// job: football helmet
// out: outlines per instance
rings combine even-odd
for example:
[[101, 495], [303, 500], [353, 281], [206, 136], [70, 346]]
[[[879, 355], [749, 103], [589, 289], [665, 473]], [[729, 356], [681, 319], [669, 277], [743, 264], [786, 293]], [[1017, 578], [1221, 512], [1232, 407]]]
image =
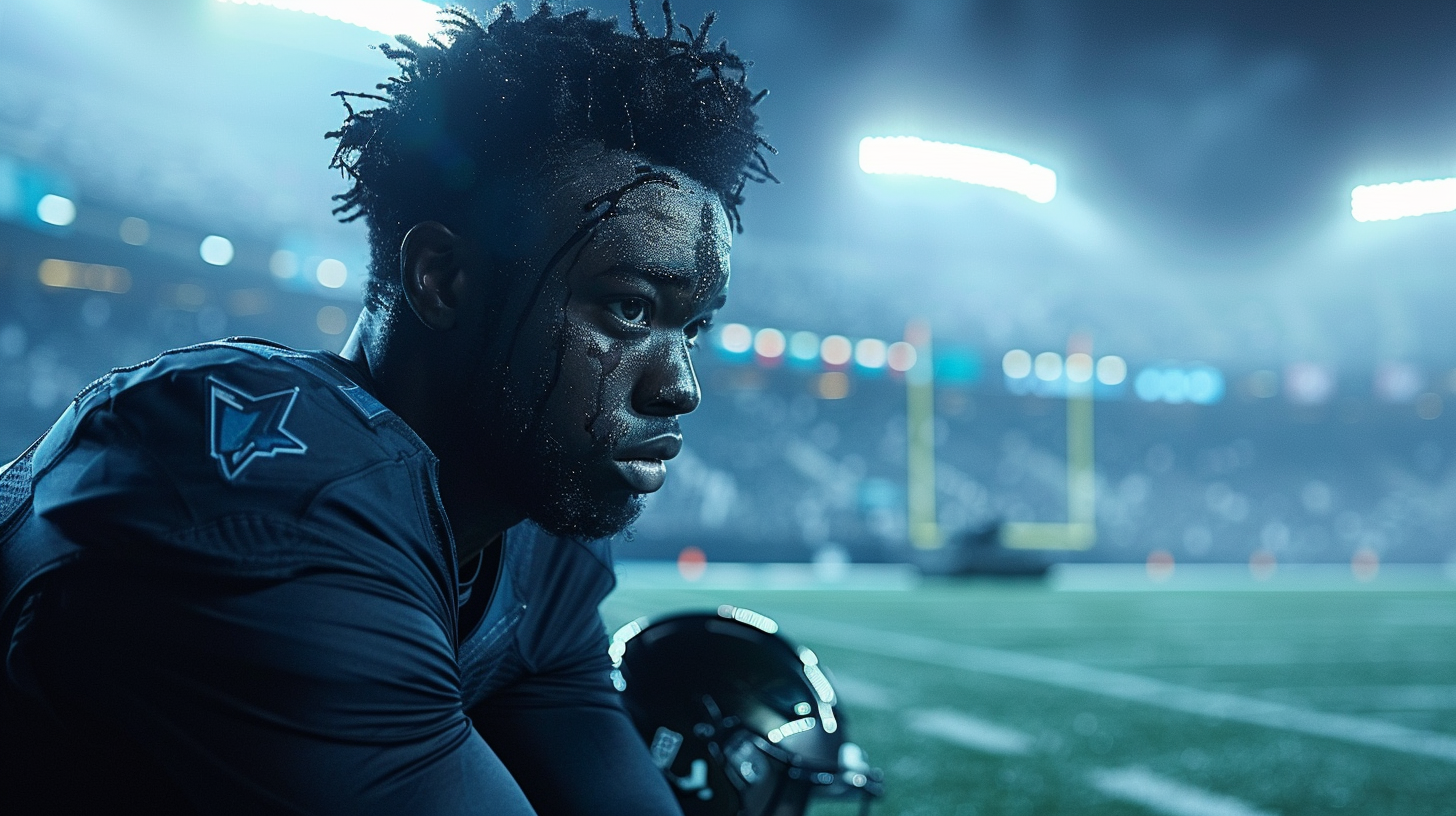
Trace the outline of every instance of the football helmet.
[[779, 636], [777, 622], [750, 610], [724, 604], [715, 612], [675, 614], [655, 620], [637, 619], [618, 630], [611, 640], [612, 678], [656, 765], [664, 772], [687, 816], [802, 816], [812, 797], [861, 798], [863, 814], [872, 798], [881, 795], [883, 774], [868, 765], [860, 748], [846, 738], [844, 715], [833, 687], [814, 653]]

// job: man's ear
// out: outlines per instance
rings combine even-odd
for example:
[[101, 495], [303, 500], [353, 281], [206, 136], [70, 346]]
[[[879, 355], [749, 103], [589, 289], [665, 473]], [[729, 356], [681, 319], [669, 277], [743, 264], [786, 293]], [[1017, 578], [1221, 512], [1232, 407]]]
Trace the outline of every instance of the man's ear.
[[439, 222], [429, 221], [417, 224], [408, 231], [401, 244], [400, 258], [402, 285], [406, 299], [415, 315], [429, 328], [438, 331], [446, 331], [454, 327], [458, 319], [464, 281], [462, 242], [460, 237]]

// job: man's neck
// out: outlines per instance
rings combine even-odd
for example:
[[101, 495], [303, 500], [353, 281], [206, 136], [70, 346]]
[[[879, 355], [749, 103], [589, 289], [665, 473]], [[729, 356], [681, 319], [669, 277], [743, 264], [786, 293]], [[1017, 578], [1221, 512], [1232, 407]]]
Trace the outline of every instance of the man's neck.
[[[440, 493], [455, 537], [458, 560], [463, 563], [476, 556], [508, 528], [524, 521], [525, 515], [498, 501], [492, 501], [488, 491], [480, 487], [484, 480], [459, 471], [460, 446], [452, 440], [454, 431], [469, 421], [459, 415], [463, 406], [441, 384], [449, 379], [435, 372], [434, 360], [420, 342], [412, 342], [400, 332], [386, 333], [382, 316], [366, 308], [340, 354], [371, 377], [380, 401], [414, 430], [440, 460]], [[470, 468], [489, 467], [487, 462], [474, 461]]]

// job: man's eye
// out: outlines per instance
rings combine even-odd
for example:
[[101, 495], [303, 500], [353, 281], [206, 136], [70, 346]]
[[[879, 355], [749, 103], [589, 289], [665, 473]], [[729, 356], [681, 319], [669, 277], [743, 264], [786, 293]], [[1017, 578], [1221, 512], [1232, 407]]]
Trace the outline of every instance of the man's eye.
[[645, 300], [638, 298], [627, 298], [622, 300], [610, 302], [607, 307], [610, 313], [624, 322], [639, 326], [647, 326], [650, 321], [650, 306]]
[[689, 325], [685, 330], [685, 335], [687, 339], [689, 348], [695, 348], [700, 340], [701, 335], [707, 332], [711, 327], [711, 321], [707, 320], [701, 320]]

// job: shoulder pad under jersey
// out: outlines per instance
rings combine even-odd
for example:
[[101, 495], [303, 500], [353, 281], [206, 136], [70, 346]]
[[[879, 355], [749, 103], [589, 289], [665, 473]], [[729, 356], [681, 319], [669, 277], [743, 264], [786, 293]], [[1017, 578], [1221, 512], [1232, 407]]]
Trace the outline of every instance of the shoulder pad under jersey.
[[[349, 476], [429, 454], [415, 435], [370, 394], [321, 357], [259, 342], [223, 341], [172, 351], [139, 365], [111, 372], [81, 393], [39, 446], [34, 457], [36, 513], [56, 522], [106, 517], [117, 523], [110, 527], [160, 535], [233, 514], [262, 514], [280, 518], [302, 517], [323, 488]], [[365, 495], [359, 501], [384, 501], [395, 497]], [[398, 497], [415, 507], [418, 494]]]

